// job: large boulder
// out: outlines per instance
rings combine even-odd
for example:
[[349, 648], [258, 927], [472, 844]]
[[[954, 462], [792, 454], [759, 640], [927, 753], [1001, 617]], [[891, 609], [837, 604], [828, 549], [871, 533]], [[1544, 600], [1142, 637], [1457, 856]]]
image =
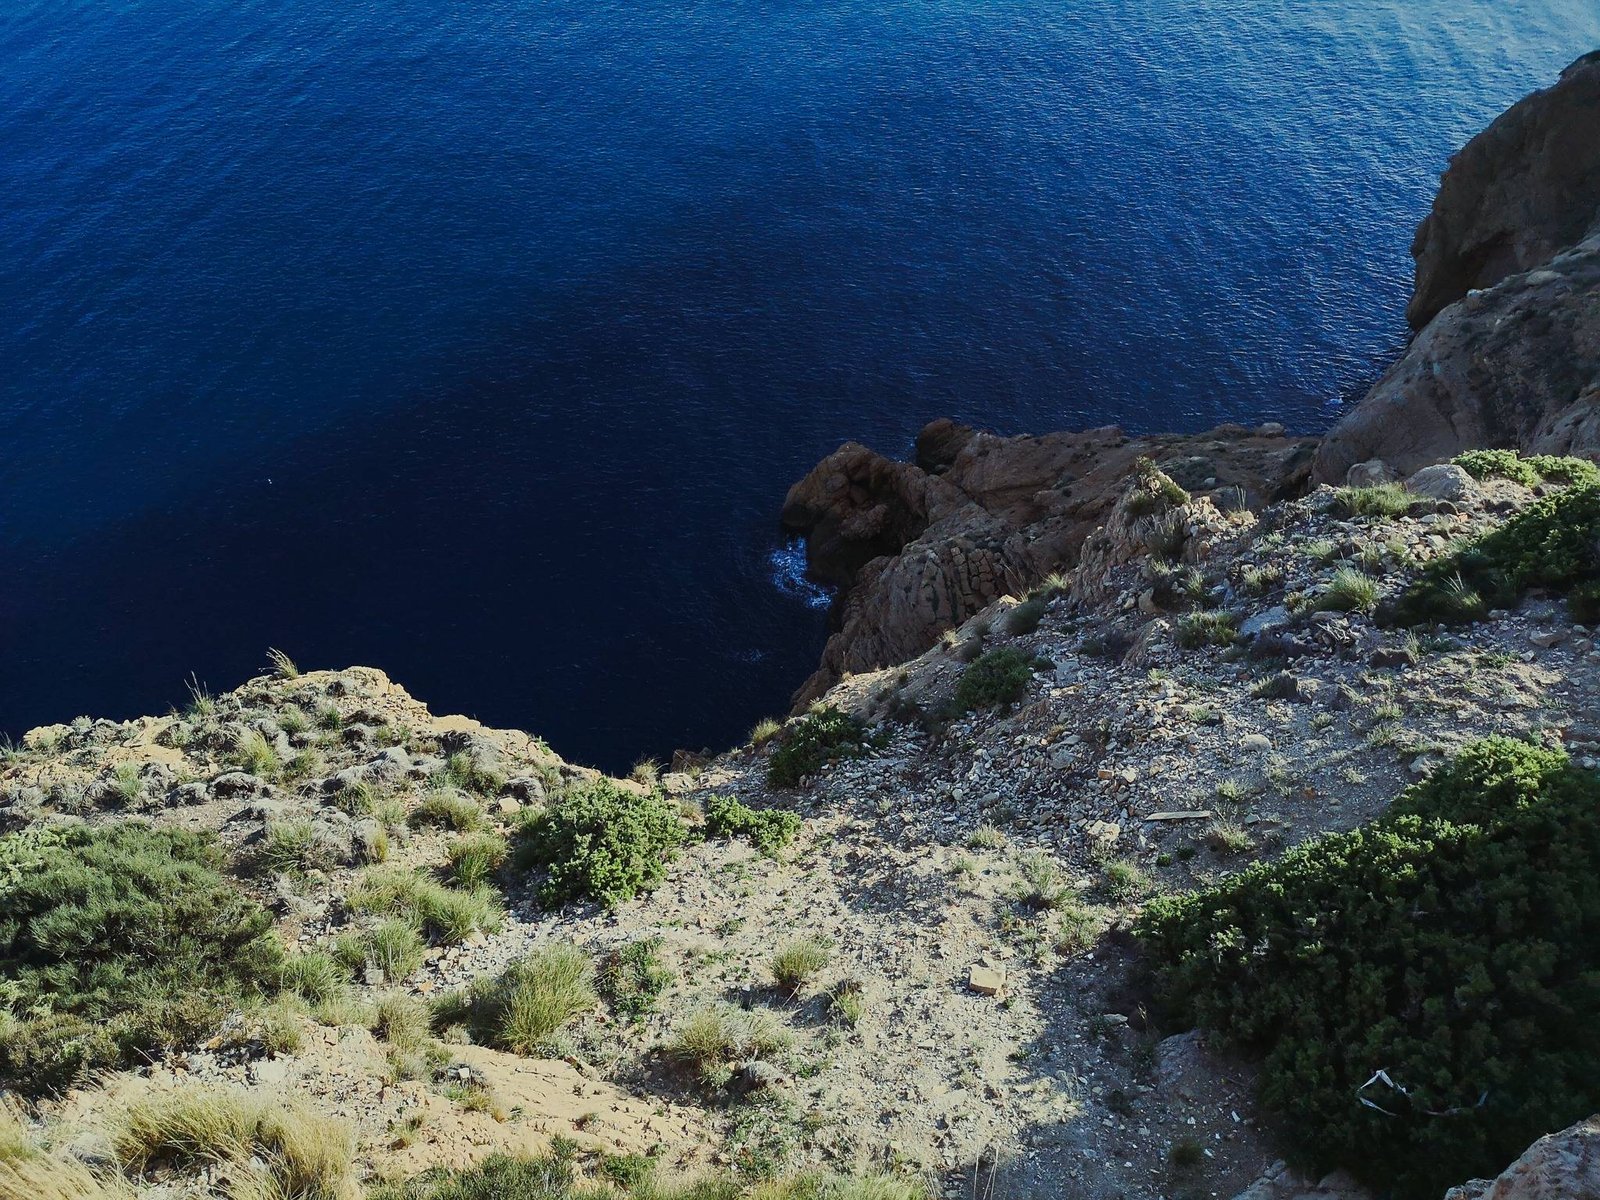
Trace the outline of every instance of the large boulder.
[[1600, 1117], [1591, 1117], [1563, 1131], [1540, 1138], [1500, 1176], [1491, 1181], [1475, 1180], [1449, 1191], [1444, 1200], [1600, 1200]]
[[1227, 506], [1266, 503], [1297, 494], [1305, 487], [1316, 439], [1284, 436], [1281, 428], [1251, 430], [1227, 425], [1204, 434], [1133, 438], [1114, 427], [1037, 436], [1000, 437], [941, 419], [924, 428], [917, 441], [916, 462], [896, 462], [854, 442], [841, 447], [791, 488], [782, 512], [783, 526], [806, 539], [809, 571], [814, 578], [840, 588], [821, 665], [795, 696], [799, 707], [820, 696], [843, 674], [893, 665], [923, 652], [941, 635], [1006, 594], [1020, 595], [1051, 573], [1073, 567], [1086, 538], [1105, 520], [1139, 459], [1148, 456], [1189, 491], [1210, 494]]
[[1431, 212], [1419, 228], [1411, 251], [1417, 263], [1415, 290], [1406, 314], [1413, 328], [1420, 331], [1444, 309], [1474, 289], [1482, 289], [1543, 264], [1594, 231], [1600, 212], [1600, 50], [1568, 66], [1554, 87], [1530, 95], [1510, 108], [1457, 154], [1444, 175]]

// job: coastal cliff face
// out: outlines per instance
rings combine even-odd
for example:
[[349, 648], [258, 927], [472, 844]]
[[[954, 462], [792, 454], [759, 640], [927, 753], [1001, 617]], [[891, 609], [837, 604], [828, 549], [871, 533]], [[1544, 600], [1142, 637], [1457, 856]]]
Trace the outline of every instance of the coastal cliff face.
[[1224, 426], [1197, 436], [1130, 437], [1115, 427], [1037, 436], [1000, 437], [939, 419], [918, 436], [915, 463], [896, 462], [854, 442], [842, 447], [791, 488], [781, 514], [785, 529], [806, 538], [809, 568], [816, 578], [843, 589], [820, 666], [795, 695], [800, 707], [826, 692], [842, 676], [901, 662], [927, 648], [944, 633], [1006, 594], [1020, 595], [1053, 573], [1071, 569], [1085, 540], [1105, 520], [1137, 461], [1148, 457], [1187, 490], [1213, 495], [1223, 507], [1256, 507], [1303, 491], [1316, 439], [1284, 436], [1281, 427]]
[[1407, 318], [1420, 333], [1406, 354], [1329, 433], [1316, 453], [1316, 481], [1342, 483], [1351, 466], [1376, 459], [1402, 474], [1479, 446], [1515, 448], [1531, 453], [1592, 454], [1600, 450], [1600, 51], [1575, 61], [1556, 85], [1515, 105], [1454, 157], [1413, 246], [1418, 272]]
[[1537, 268], [1592, 233], [1600, 216], [1600, 53], [1583, 56], [1563, 72], [1557, 85], [1522, 99], [1464, 147], [1450, 162], [1429, 216], [1420, 225], [1411, 251], [1417, 264], [1415, 291], [1407, 309], [1407, 321], [1418, 331], [1470, 291], [1490, 288], [1509, 276]]
[[[272, 671], [184, 710], [125, 722], [79, 718], [0, 745], [0, 1200], [1577, 1200], [1600, 1195], [1593, 979], [1600, 972], [1600, 468], [1584, 459], [1489, 454], [1400, 472], [1381, 487], [1318, 485], [1310, 479], [1316, 439], [1225, 426], [1204, 435], [1130, 438], [1117, 429], [1000, 438], [938, 420], [900, 464], [851, 443], [791, 491], [784, 512], [819, 576], [845, 589], [827, 659], [802, 694], [822, 701], [785, 722], [762, 722], [746, 745], [663, 773], [655, 763], [617, 780], [563, 761], [537, 737], [438, 714], [370, 668], [303, 672], [275, 653]], [[1452, 302], [1392, 374], [1394, 403], [1366, 401], [1331, 442], [1364, 454], [1360, 480], [1511, 430], [1535, 449], [1589, 446], [1595, 239]]]

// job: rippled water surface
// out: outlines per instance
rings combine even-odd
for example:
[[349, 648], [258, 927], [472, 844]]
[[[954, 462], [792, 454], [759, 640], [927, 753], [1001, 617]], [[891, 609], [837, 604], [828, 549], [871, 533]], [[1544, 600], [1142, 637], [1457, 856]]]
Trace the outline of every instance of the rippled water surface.
[[125, 716], [179, 702], [191, 670], [217, 690], [240, 682], [276, 644], [307, 665], [378, 664], [435, 707], [541, 731], [564, 753], [613, 767], [681, 745], [726, 744], [783, 700], [814, 663], [826, 622], [773, 528], [786, 485], [844, 438], [903, 454], [923, 421], [947, 413], [1009, 432], [1101, 423], [1192, 429], [1235, 417], [1317, 428], [1401, 345], [1410, 235], [1449, 153], [1506, 105], [1600, 42], [1600, 11], [1588, 0], [1307, 0], [971, 2], [443, 0], [9, 0], [0, 14], [0, 729], [90, 714]]

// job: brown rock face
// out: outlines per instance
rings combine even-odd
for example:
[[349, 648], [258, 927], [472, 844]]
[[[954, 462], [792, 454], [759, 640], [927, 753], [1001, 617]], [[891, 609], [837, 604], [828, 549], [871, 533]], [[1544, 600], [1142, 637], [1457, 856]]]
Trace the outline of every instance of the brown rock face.
[[1600, 239], [1599, 235], [1537, 269], [1508, 278], [1493, 288], [1455, 303], [1436, 318], [1360, 404], [1329, 432], [1316, 456], [1315, 477], [1319, 482], [1342, 483], [1350, 466], [1377, 458], [1404, 475], [1475, 447], [1512, 447], [1533, 453], [1600, 455]]
[[895, 462], [853, 442], [828, 457], [790, 490], [781, 516], [786, 529], [806, 537], [811, 575], [841, 588], [832, 616], [833, 630], [819, 668], [796, 694], [796, 705], [808, 704], [844, 674], [900, 663], [927, 649], [940, 635], [1005, 594], [1022, 594], [1051, 572], [1071, 568], [1086, 537], [1104, 520], [1138, 458], [1149, 457], [1190, 491], [1215, 493], [1225, 504], [1241, 496], [1253, 506], [1295, 494], [1305, 486], [1316, 440], [1227, 425], [1202, 435], [1130, 438], [1114, 427], [1041, 436], [998, 437], [939, 419], [919, 434], [915, 463]]
[[1507, 447], [1535, 453], [1600, 454], [1600, 55], [1599, 50], [1573, 63], [1555, 86], [1516, 103], [1454, 158], [1413, 246], [1418, 275], [1407, 319], [1421, 332], [1405, 355], [1331, 431], [1316, 455], [1315, 481], [1341, 484], [1352, 466], [1375, 459], [1404, 475], [1474, 447]]
[[1494, 1181], [1478, 1180], [1450, 1190], [1444, 1200], [1600, 1200], [1600, 1117], [1592, 1117], [1565, 1130], [1539, 1139], [1514, 1163]]
[[1406, 317], [1417, 331], [1470, 290], [1490, 287], [1507, 277], [1540, 266], [1593, 231], [1600, 213], [1600, 50], [1579, 59], [1563, 73], [1558, 83], [1517, 103], [1468, 144], [1451, 161], [1429, 216], [1421, 223], [1411, 251], [1417, 263], [1415, 290]]

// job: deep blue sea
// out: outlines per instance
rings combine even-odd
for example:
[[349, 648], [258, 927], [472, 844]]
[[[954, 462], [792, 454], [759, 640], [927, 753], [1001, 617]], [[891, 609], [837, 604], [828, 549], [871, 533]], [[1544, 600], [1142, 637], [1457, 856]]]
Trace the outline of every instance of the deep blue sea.
[[925, 420], [947, 414], [1009, 432], [1120, 422], [1133, 429], [1196, 429], [1230, 418], [1320, 429], [1403, 345], [1409, 240], [1449, 154], [1502, 109], [1600, 41], [1594, 0], [1054, 0], [715, 0], [6, 0], [0, 16], [0, 726], [10, 732], [83, 713], [125, 717], [183, 702], [190, 673], [218, 691], [238, 684], [280, 646], [304, 666], [379, 665], [433, 707], [539, 731], [566, 755], [618, 769], [642, 754], [735, 742], [759, 715], [782, 712], [825, 638], [825, 616], [786, 575], [775, 519], [787, 485], [846, 438], [902, 455]]

